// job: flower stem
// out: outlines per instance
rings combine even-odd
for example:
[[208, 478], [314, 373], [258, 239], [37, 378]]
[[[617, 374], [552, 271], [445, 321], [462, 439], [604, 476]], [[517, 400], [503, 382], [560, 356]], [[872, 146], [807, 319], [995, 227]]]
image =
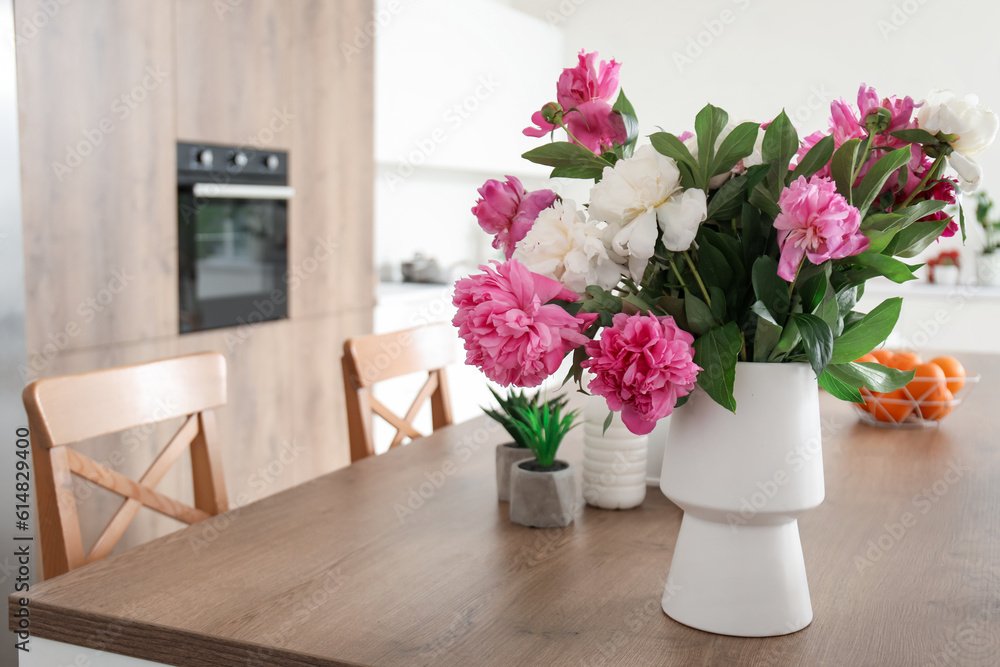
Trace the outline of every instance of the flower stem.
[[791, 299], [795, 283], [803, 265], [805, 260], [805, 256], [800, 261], [793, 278], [789, 285], [789, 299]]
[[690, 256], [689, 252], [685, 250], [682, 253], [703, 295], [708, 306], [711, 308], [711, 298], [706, 287]]
[[687, 286], [673, 258], [672, 257], [667, 259], [674, 273], [678, 279], [682, 288], [683, 289], [687, 290]]
[[931, 175], [936, 171], [938, 166], [945, 156], [943, 154], [939, 154], [932, 165], [927, 171], [917, 186], [897, 209], [906, 207], [913, 199], [918, 194], [923, 191]]
[[[853, 191], [854, 184], [861, 169], [868, 159], [873, 139], [871, 133], [869, 132], [866, 138], [861, 151], [861, 158], [858, 162], [856, 167], [852, 164], [851, 177], [851, 181], [848, 188], [849, 192]], [[853, 202], [848, 202], [852, 204], [853, 206]]]
[[[558, 118], [559, 127], [561, 127], [567, 134], [573, 142], [580, 146], [585, 148], [596, 156], [601, 158], [601, 155], [593, 150], [586, 146], [575, 137], [569, 129], [567, 125], [563, 122], [562, 118]], [[567, 114], [571, 112], [576, 109], [571, 109]], [[580, 113], [578, 109], [576, 113]]]

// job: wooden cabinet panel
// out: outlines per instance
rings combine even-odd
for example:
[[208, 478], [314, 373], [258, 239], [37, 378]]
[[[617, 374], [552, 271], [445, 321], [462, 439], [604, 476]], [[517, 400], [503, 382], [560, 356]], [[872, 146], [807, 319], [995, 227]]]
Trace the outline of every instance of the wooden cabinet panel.
[[207, 2], [203, 0], [176, 0], [177, 108], [177, 134], [181, 140], [260, 147], [288, 148], [291, 141], [291, 124], [295, 122], [292, 68], [294, 46], [292, 42], [293, 7], [287, 0], [243, 0], [239, 2]]
[[296, 319], [293, 323], [293, 337], [294, 345], [292, 403], [295, 443], [304, 449], [305, 464], [297, 466], [296, 472], [302, 476], [296, 482], [301, 482], [351, 464], [346, 417], [343, 381], [340, 366], [343, 339], [371, 332], [371, 314], [353, 311], [340, 315]]
[[[84, 3], [58, 3], [59, 9], [33, 37], [17, 43], [28, 353], [37, 378], [60, 355], [72, 350], [173, 334], [177, 326], [176, 207], [174, 141], [174, 53], [172, 4], [159, 0], [94, 0]], [[15, 4], [17, 24], [44, 13], [42, 0], [22, 0]]]
[[[336, 3], [323, 0], [296, 0], [296, 120], [293, 125], [292, 183], [297, 190], [290, 216], [295, 234], [291, 239], [292, 265], [300, 270], [303, 278], [291, 294], [290, 306], [293, 316], [372, 309], [374, 303], [373, 230], [373, 81], [374, 45], [353, 49], [356, 31], [372, 20], [372, 0], [345, 0]], [[315, 261], [324, 245], [334, 247], [327, 261]]]

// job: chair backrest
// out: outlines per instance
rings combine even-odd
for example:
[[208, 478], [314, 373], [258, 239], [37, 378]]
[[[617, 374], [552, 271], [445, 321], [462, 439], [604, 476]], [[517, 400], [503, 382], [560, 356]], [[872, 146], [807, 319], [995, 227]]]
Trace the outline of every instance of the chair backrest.
[[[26, 387], [22, 395], [30, 426], [42, 548], [44, 578], [48, 579], [107, 556], [143, 505], [189, 525], [228, 510], [228, 500], [220, 458], [213, 409], [226, 404], [226, 363], [222, 354], [208, 352], [141, 364], [37, 380]], [[68, 445], [96, 437], [182, 416], [188, 418], [137, 482], [73, 450]], [[84, 551], [71, 474], [77, 475], [126, 498], [88, 552]], [[163, 495], [154, 489], [172, 465], [189, 448], [194, 486], [194, 508]]]
[[[452, 423], [452, 414], [446, 378], [445, 367], [454, 361], [455, 330], [449, 324], [438, 323], [392, 333], [352, 338], [345, 341], [342, 362], [348, 418], [352, 462], [373, 455], [375, 451], [372, 434], [373, 414], [377, 414], [397, 430], [389, 448], [397, 446], [407, 437], [418, 438], [423, 436], [412, 423], [425, 401], [431, 401], [432, 426], [434, 430]], [[428, 378], [404, 416], [397, 416], [373, 395], [371, 387], [380, 382], [419, 371], [428, 371]]]

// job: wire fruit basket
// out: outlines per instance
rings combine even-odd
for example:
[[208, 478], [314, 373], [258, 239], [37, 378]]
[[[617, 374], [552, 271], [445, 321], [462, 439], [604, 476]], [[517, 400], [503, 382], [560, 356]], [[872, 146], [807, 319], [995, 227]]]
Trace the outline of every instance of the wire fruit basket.
[[977, 373], [971, 373], [963, 378], [945, 378], [945, 386], [962, 386], [949, 400], [939, 400], [941, 386], [932, 384], [935, 378], [914, 378], [914, 382], [922, 381], [930, 385], [918, 396], [914, 396], [909, 387], [885, 394], [872, 393], [865, 389], [860, 390], [865, 399], [865, 404], [853, 404], [861, 422], [874, 426], [892, 428], [915, 428], [928, 427], [936, 425], [962, 403], [982, 377]]

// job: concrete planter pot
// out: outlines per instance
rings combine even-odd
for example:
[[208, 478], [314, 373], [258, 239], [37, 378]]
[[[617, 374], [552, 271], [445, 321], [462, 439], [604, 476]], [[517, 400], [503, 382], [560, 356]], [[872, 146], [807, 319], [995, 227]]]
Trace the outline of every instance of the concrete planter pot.
[[513, 464], [526, 459], [534, 459], [530, 449], [516, 446], [513, 442], [499, 444], [496, 449], [496, 475], [498, 498], [499, 502], [510, 502], [510, 475]]
[[556, 460], [551, 468], [542, 468], [535, 459], [515, 463], [511, 468], [510, 493], [510, 518], [513, 523], [531, 527], [545, 528], [566, 526], [572, 522], [576, 503], [576, 491], [575, 472], [569, 464], [563, 461]]

